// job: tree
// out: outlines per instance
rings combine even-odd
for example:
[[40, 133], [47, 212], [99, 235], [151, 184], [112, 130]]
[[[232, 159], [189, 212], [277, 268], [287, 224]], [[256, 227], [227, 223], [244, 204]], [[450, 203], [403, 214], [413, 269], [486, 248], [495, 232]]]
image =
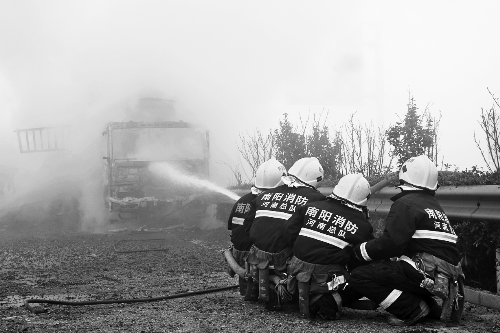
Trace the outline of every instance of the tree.
[[280, 120], [279, 125], [280, 123], [279, 129], [275, 129], [273, 138], [274, 142], [273, 141], [274, 154], [277, 160], [283, 164], [287, 170], [292, 166], [294, 162], [301, 158], [306, 156], [305, 126], [303, 126], [301, 133], [297, 133], [288, 118], [288, 114], [285, 113], [283, 120]]
[[500, 107], [498, 99], [487, 87], [489, 93], [493, 99], [494, 103], [490, 109], [488, 110], [481, 109], [481, 115], [480, 126], [486, 138], [487, 148], [486, 154], [482, 149], [479, 141], [474, 132], [474, 139], [477, 146], [480, 151], [485, 162], [490, 172], [495, 172], [500, 173], [500, 125], [499, 116], [496, 111], [496, 107]]
[[342, 127], [338, 134], [341, 150], [341, 156], [339, 159], [341, 163], [341, 170], [343, 174], [354, 173], [361, 173], [366, 177], [374, 177], [382, 175], [388, 172], [391, 168], [392, 160], [391, 158], [387, 164], [387, 143], [385, 139], [385, 131], [381, 128], [375, 128], [373, 123], [363, 125], [354, 120], [355, 114], [352, 114], [347, 124]]
[[340, 141], [336, 137], [332, 139], [330, 137], [330, 132], [326, 124], [326, 116], [322, 125], [320, 122], [321, 114], [319, 118], [314, 115], [312, 124], [311, 133], [306, 135], [306, 155], [309, 156], [317, 157], [321, 164], [324, 170], [325, 178], [335, 178], [339, 175], [340, 155]]
[[410, 95], [407, 107], [407, 112], [403, 121], [398, 122], [386, 131], [386, 136], [389, 143], [392, 147], [391, 155], [398, 158], [398, 166], [400, 166], [409, 158], [425, 154], [436, 163], [435, 159], [437, 155], [435, 141], [437, 134], [437, 128], [434, 121], [430, 116], [429, 111], [423, 115], [419, 115], [417, 111], [418, 109], [414, 98]]
[[[242, 158], [248, 165], [250, 169], [251, 175], [246, 174], [246, 178], [251, 182], [256, 172], [258, 167], [273, 156], [273, 136], [272, 132], [266, 133], [257, 130], [252, 134], [246, 133], [246, 135], [239, 134], [240, 142], [238, 145], [238, 150]], [[236, 179], [237, 183], [242, 183], [242, 177], [241, 172], [237, 166], [235, 169], [231, 168]]]

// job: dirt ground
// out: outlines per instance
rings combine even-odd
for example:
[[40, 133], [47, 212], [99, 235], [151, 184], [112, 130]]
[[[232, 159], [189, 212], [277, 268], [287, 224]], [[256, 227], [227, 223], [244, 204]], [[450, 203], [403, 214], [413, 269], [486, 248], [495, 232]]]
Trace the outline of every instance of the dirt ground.
[[386, 322], [387, 314], [383, 310], [367, 311], [343, 309], [341, 320], [330, 322], [305, 320], [299, 317], [298, 306], [291, 304], [282, 312], [268, 312], [261, 303], [244, 302], [236, 289], [152, 302], [122, 303], [75, 306], [47, 304], [31, 304], [42, 313], [34, 314], [23, 305], [25, 300], [31, 298], [70, 301], [120, 300], [152, 298], [237, 285], [237, 280], [227, 275], [221, 251], [229, 245], [227, 231], [223, 227], [207, 230], [185, 225], [139, 231], [131, 229], [95, 234], [43, 226], [11, 224], [0, 225], [0, 332], [306, 332], [479, 332], [500, 332], [500, 312], [467, 303], [461, 326], [445, 327], [436, 322], [426, 321], [407, 328], [391, 327]]

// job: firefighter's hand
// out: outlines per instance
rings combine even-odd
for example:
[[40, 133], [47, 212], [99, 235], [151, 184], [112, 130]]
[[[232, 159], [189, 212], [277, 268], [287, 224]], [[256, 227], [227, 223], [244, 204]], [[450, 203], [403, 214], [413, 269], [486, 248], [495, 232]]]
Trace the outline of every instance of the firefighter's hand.
[[232, 234], [232, 230], [228, 230], [228, 234], [231, 238]]

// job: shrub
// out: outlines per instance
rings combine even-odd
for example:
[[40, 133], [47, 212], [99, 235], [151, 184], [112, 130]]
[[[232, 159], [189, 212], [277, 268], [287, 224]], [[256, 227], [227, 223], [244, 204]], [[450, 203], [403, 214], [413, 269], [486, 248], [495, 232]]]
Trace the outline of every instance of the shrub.
[[479, 222], [464, 221], [452, 223], [455, 231], [459, 237], [457, 245], [462, 257], [462, 265], [466, 279], [466, 285], [483, 289], [496, 293], [496, 264], [496, 248], [500, 246], [500, 223], [496, 222]]

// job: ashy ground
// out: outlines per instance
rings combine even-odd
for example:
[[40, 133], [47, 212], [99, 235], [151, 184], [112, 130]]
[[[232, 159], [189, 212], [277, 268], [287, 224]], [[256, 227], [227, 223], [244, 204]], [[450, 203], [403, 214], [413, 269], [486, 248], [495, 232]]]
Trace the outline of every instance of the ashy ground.
[[331, 322], [305, 320], [299, 317], [297, 307], [291, 304], [282, 312], [270, 312], [264, 309], [263, 304], [244, 302], [236, 289], [152, 302], [122, 303], [76, 306], [45, 304], [31, 304], [42, 313], [34, 314], [23, 305], [24, 300], [29, 298], [71, 301], [122, 300], [152, 298], [237, 285], [237, 280], [226, 273], [221, 250], [228, 247], [228, 235], [224, 227], [207, 230], [184, 226], [136, 231], [130, 229], [99, 234], [85, 233], [41, 226], [35, 227], [7, 224], [0, 227], [0, 332], [312, 332], [500, 332], [500, 312], [467, 303], [461, 326], [443, 327], [437, 323], [428, 321], [407, 328], [391, 327], [386, 322], [387, 314], [383, 310], [367, 311], [344, 309], [340, 320]]

